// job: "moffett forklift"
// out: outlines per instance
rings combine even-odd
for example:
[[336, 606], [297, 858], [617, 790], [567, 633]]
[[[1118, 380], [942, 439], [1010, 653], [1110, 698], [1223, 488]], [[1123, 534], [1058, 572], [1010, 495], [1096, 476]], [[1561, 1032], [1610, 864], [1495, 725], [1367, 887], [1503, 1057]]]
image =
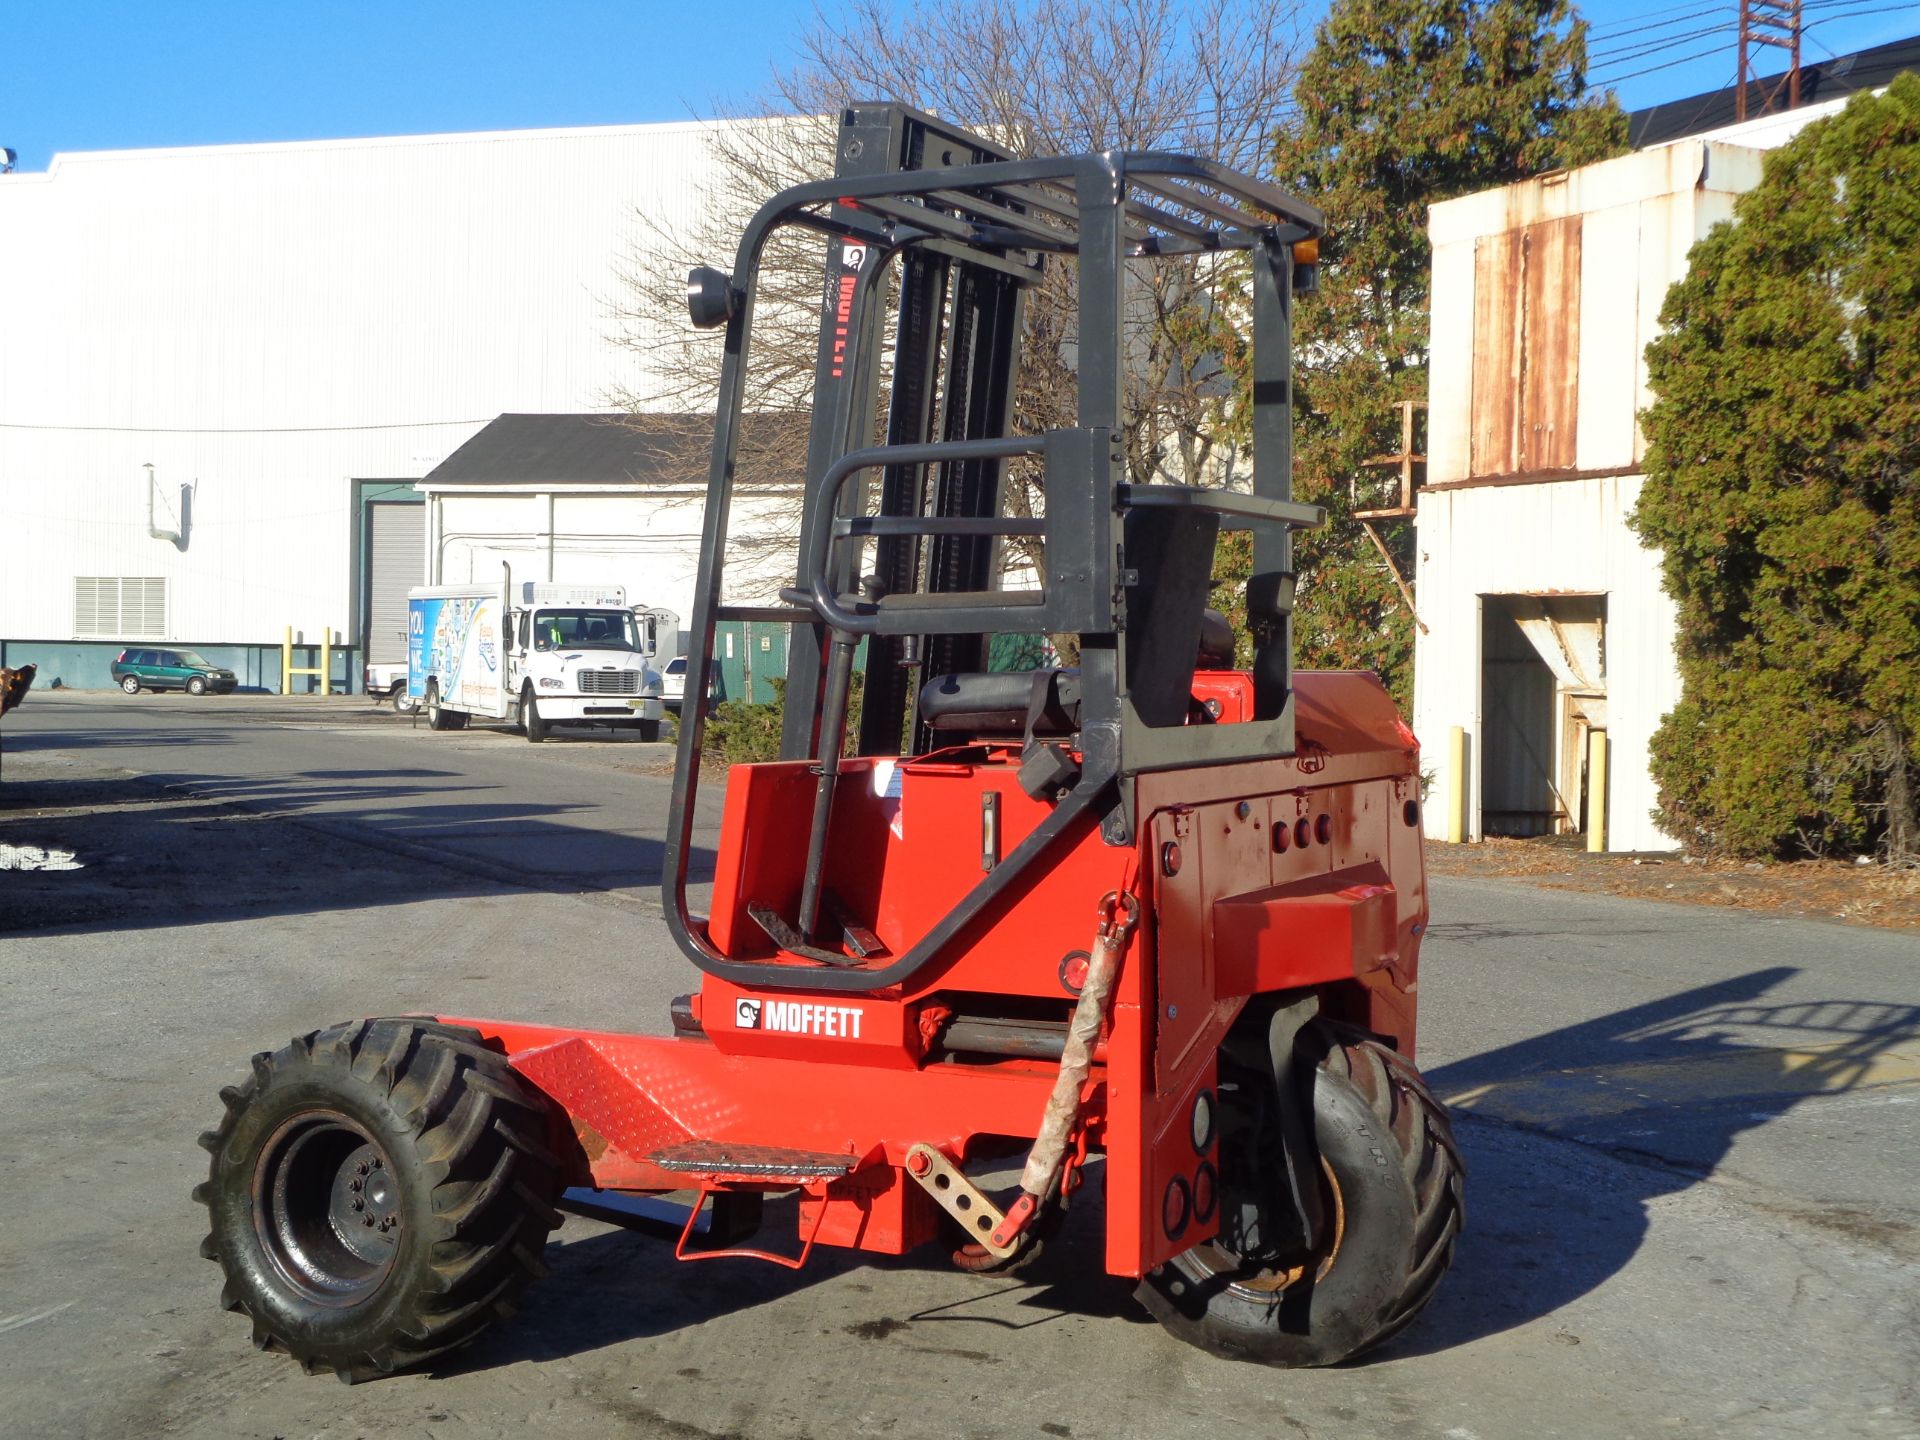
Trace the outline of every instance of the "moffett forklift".
[[[778, 193], [749, 222], [730, 275], [702, 267], [689, 280], [691, 318], [726, 335], [668, 842], [665, 920], [701, 979], [662, 1037], [447, 1016], [375, 1018], [319, 1030], [258, 1056], [211, 1132], [206, 1255], [225, 1269], [224, 1305], [251, 1318], [255, 1344], [354, 1381], [408, 1367], [474, 1338], [533, 1282], [561, 1207], [644, 1226], [675, 1203], [678, 1259], [747, 1255], [799, 1267], [818, 1245], [890, 1255], [936, 1245], [967, 1270], [1008, 1270], [1029, 1260], [1094, 1173], [1103, 1181], [1104, 1262], [1175, 1335], [1218, 1354], [1289, 1366], [1340, 1362], [1399, 1331], [1434, 1294], [1462, 1224], [1461, 1165], [1446, 1117], [1413, 1068], [1418, 948], [1426, 917], [1417, 744], [1373, 676], [1292, 671], [1290, 530], [1323, 519], [1289, 494], [1291, 296], [1310, 284], [1322, 216], [1262, 181], [1183, 154], [1109, 152], [1029, 161], [900, 106], [856, 106], [840, 117], [837, 176]], [[1247, 267], [1253, 327], [1251, 490], [1136, 483], [1124, 467], [1122, 394], [1136, 270], [1195, 256]], [[788, 226], [825, 236], [827, 276], [795, 583], [774, 606], [722, 604], [738, 443], [749, 398], [756, 288], [770, 236]], [[700, 915], [689, 904], [689, 870], [715, 625], [737, 619], [792, 625], [783, 758], [728, 773], [711, 896]], [[1052, 265], [1076, 266], [1078, 425], [1009, 435], [1026, 292]], [[1232, 669], [1233, 636], [1207, 608], [1218, 534], [1251, 528], [1250, 671]], [[1072, 637], [1078, 666], [1007, 673], [989, 668], [991, 637]], [[1038, 581], [1018, 589], [1001, 576], [1008, 538], [1039, 547]], [[1008, 461], [1043, 474], [1044, 514], [1009, 501]], [[795, 1233], [765, 1237], [774, 1213], [798, 1217]], [[1017, 1186], [982, 1182], [1023, 1157]]]

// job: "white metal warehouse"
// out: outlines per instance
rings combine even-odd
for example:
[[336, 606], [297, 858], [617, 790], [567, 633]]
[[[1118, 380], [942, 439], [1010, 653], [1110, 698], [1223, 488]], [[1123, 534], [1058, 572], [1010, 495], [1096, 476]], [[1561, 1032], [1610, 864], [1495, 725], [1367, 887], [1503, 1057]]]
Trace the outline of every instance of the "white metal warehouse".
[[[1416, 637], [1415, 724], [1435, 779], [1431, 813], [1460, 839], [1587, 830], [1602, 787], [1608, 849], [1671, 849], [1651, 815], [1657, 796], [1647, 763], [1651, 734], [1679, 698], [1673, 606], [1660, 587], [1657, 559], [1626, 526], [1643, 482], [1639, 412], [1650, 401], [1644, 355], [1669, 286], [1684, 274], [1690, 249], [1760, 179], [1763, 153], [1845, 102], [1837, 100], [1436, 205], [1429, 213], [1433, 258], [1427, 483], [1417, 499], [1417, 596], [1425, 631]], [[1608, 785], [1596, 788], [1587, 766], [1592, 732], [1606, 735]]]
[[[346, 640], [334, 680], [356, 676], [376, 578], [387, 588], [426, 579], [418, 481], [501, 413], [605, 413], [618, 392], [647, 393], [638, 355], [613, 340], [643, 212], [687, 229], [708, 202], [711, 124], [674, 124], [60, 155], [46, 173], [0, 175], [0, 273], [7, 287], [0, 336], [0, 523], [9, 541], [0, 576], [0, 660], [41, 663], [43, 682], [102, 687], [119, 644], [148, 637], [193, 646], [235, 667], [245, 685], [278, 688], [280, 640], [288, 626], [317, 641], [324, 626]], [[634, 602], [649, 601], [645, 575], [620, 575]]]

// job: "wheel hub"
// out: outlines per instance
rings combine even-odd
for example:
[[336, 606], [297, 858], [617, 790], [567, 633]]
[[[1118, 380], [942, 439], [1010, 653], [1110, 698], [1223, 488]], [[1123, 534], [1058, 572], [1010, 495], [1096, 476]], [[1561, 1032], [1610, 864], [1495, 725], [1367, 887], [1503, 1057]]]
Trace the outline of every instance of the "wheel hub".
[[369, 1142], [347, 1156], [335, 1175], [329, 1199], [328, 1222], [343, 1246], [361, 1259], [375, 1264], [387, 1258], [399, 1236], [398, 1194], [386, 1166], [384, 1155]]
[[1251, 1263], [1216, 1242], [1195, 1248], [1213, 1274], [1227, 1276], [1233, 1288], [1260, 1294], [1273, 1294], [1287, 1289], [1305, 1279], [1310, 1268], [1316, 1282], [1325, 1279], [1333, 1267], [1345, 1233], [1345, 1201], [1338, 1178], [1329, 1162], [1322, 1156], [1323, 1193], [1327, 1206], [1329, 1231], [1320, 1254], [1301, 1257], [1296, 1263]]
[[388, 1272], [402, 1236], [402, 1194], [385, 1150], [357, 1123], [338, 1112], [308, 1112], [286, 1121], [262, 1149], [253, 1182], [255, 1224], [264, 1250], [291, 1285], [319, 1303], [338, 1305], [356, 1303], [377, 1288]]

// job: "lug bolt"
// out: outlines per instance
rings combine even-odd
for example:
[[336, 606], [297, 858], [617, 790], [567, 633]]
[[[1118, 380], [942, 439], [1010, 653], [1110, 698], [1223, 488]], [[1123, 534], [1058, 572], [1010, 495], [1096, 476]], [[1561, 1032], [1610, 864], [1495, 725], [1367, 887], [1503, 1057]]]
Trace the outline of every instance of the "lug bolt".
[[363, 1181], [356, 1178], [349, 1182], [350, 1191], [355, 1192], [360, 1192], [363, 1188]]
[[365, 1161], [361, 1161], [356, 1165], [356, 1170], [359, 1175], [364, 1176], [369, 1173], [369, 1164]]
[[374, 1216], [368, 1215], [363, 1218], [363, 1224], [367, 1227], [372, 1227], [375, 1223]]
[[383, 1161], [381, 1157], [375, 1156], [372, 1162], [373, 1168], [378, 1169], [383, 1168]]
[[351, 1207], [353, 1211], [358, 1212], [363, 1211], [366, 1203], [362, 1200], [357, 1198], [351, 1202]]

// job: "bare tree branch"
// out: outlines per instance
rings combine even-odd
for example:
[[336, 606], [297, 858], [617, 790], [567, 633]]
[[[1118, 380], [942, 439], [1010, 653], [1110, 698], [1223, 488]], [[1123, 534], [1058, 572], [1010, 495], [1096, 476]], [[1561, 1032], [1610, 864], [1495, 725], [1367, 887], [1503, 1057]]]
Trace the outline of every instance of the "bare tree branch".
[[[621, 341], [641, 353], [650, 388], [617, 399], [632, 411], [678, 413], [695, 426], [713, 409], [720, 360], [720, 338], [688, 331], [684, 321], [684, 276], [693, 263], [728, 263], [744, 217], [782, 187], [831, 174], [838, 113], [849, 103], [898, 100], [980, 133], [1020, 157], [1120, 148], [1195, 152], [1251, 172], [1265, 169], [1274, 128], [1287, 114], [1298, 49], [1297, 8], [1227, 0], [1178, 5], [1172, 0], [974, 0], [898, 9], [884, 0], [852, 0], [829, 11], [818, 9], [799, 43], [799, 57], [755, 103], [759, 117], [716, 128], [712, 145], [717, 188], [701, 222], [687, 232], [650, 218], [626, 278]], [[1123, 398], [1127, 463], [1134, 480], [1196, 483], [1228, 472], [1218, 437], [1232, 430], [1234, 395], [1224, 361], [1244, 331], [1244, 268], [1218, 256], [1140, 266], [1125, 315], [1129, 378]], [[767, 427], [768, 441], [741, 460], [741, 482], [774, 490], [804, 481], [805, 417], [811, 402], [824, 248], [818, 238], [791, 229], [777, 234], [759, 274], [749, 410], [797, 422]], [[1026, 435], [1076, 423], [1076, 277], [1071, 266], [1051, 265], [1029, 295], [1013, 422]], [[1009, 509], [1029, 516], [1045, 511], [1037, 466], [1015, 462], [1010, 467]], [[1044, 565], [1035, 546], [1013, 545], [1008, 564]], [[791, 545], [777, 524], [768, 545]]]

